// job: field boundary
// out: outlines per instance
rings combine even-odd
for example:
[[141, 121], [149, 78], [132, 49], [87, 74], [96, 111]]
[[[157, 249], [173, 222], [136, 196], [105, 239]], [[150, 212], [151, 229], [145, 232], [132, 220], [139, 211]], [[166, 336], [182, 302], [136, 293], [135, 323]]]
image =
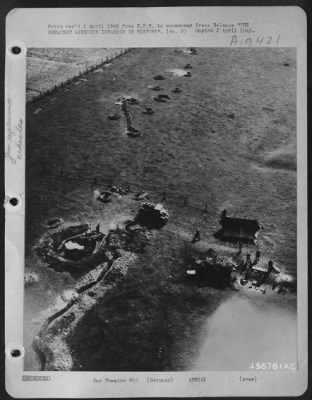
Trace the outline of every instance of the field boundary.
[[26, 102], [29, 103], [39, 100], [46, 95], [50, 94], [70, 83], [79, 81], [84, 75], [97, 69], [103, 65], [121, 56], [130, 50], [129, 48], [120, 48], [116, 49], [103, 49], [109, 52], [97, 55], [93, 59], [87, 58], [79, 64], [75, 61], [69, 62], [56, 61], [42, 56], [27, 56], [27, 70], [26, 93]]

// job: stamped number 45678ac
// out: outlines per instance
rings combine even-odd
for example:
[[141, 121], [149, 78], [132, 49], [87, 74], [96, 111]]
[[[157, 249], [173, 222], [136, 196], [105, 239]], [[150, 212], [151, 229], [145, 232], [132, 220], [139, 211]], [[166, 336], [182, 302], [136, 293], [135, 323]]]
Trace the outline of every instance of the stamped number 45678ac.
[[264, 370], [296, 370], [296, 364], [294, 363], [286, 363], [268, 362], [258, 362], [254, 363], [251, 363], [249, 367], [249, 369]]

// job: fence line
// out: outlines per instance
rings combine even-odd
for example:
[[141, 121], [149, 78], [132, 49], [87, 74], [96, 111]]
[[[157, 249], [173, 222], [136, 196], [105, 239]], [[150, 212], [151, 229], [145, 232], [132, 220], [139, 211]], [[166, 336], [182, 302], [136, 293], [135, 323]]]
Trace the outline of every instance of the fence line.
[[106, 56], [104, 60], [103, 56], [99, 61], [94, 64], [90, 65], [82, 65], [79, 71], [74, 73], [74, 75], [65, 80], [55, 84], [51, 83], [51, 87], [42, 90], [29, 88], [28, 86], [26, 89], [26, 93], [27, 95], [27, 90], [39, 92], [27, 100], [27, 103], [31, 103], [35, 101], [39, 100], [46, 95], [51, 94], [57, 90], [57, 89], [62, 88], [66, 85], [74, 82], [78, 80], [84, 75], [90, 72], [92, 72], [106, 63], [121, 56], [130, 50], [129, 48], [124, 48], [118, 50], [110, 56]]

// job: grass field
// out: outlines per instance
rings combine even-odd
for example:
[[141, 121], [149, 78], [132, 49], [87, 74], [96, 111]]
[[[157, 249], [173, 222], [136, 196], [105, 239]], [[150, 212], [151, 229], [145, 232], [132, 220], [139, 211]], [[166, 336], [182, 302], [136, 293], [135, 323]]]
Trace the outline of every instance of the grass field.
[[75, 77], [81, 76], [85, 72], [104, 62], [112, 59], [120, 53], [121, 49], [56, 49], [30, 48], [27, 53], [27, 80], [26, 95], [27, 101], [29, 101], [54, 89], [54, 88], [64, 84]]
[[[189, 242], [196, 227], [200, 227], [203, 245], [223, 249], [212, 235], [218, 228], [218, 215], [225, 207], [230, 215], [258, 219], [265, 229], [260, 231], [258, 246], [264, 256], [271, 258], [285, 272], [296, 275], [296, 57], [294, 49], [244, 49], [201, 48], [197, 55], [191, 55], [181, 49], [168, 48], [164, 49], [133, 49], [112, 62], [112, 66], [85, 75], [79, 84], [73, 83], [27, 106], [27, 253], [26, 268], [40, 273], [45, 286], [26, 290], [28, 330], [33, 316], [32, 303], [41, 296], [46, 299], [47, 286], [52, 292], [49, 300], [63, 289], [62, 278], [49, 272], [49, 279], [44, 277], [45, 269], [32, 258], [32, 246], [43, 231], [42, 223], [48, 218], [59, 216], [67, 220], [109, 224], [111, 215], [120, 213], [124, 206], [116, 204], [114, 213], [93, 200], [92, 189], [104, 189], [108, 183], [129, 184], [133, 190], [147, 190], [155, 201], [160, 201], [164, 191], [167, 195], [166, 205], [170, 214], [169, 222], [140, 261], [129, 268], [129, 274], [115, 291], [113, 300], [99, 299], [99, 307], [105, 309], [105, 319], [113, 320], [105, 335], [95, 326], [89, 342], [98, 347], [98, 338], [102, 338], [102, 349], [107, 355], [105, 363], [90, 355], [81, 350], [80, 361], [86, 369], [116, 368], [117, 352], [128, 352], [129, 359], [122, 359], [121, 368], [159, 368], [163, 359], [162, 368], [183, 368], [186, 364], [182, 349], [192, 346], [191, 336], [196, 336], [201, 319], [207, 317], [225, 293], [204, 289], [200, 292], [185, 285], [180, 279], [184, 266], [180, 250], [185, 242]], [[130, 138], [125, 134], [125, 120], [110, 121], [107, 115], [121, 111], [115, 100], [122, 95], [135, 96], [139, 101], [139, 105], [130, 106], [134, 126], [142, 132], [142, 137]], [[165, 103], [156, 103], [152, 97], [156, 94], [147, 87], [154, 84], [162, 86], [171, 99]], [[81, 338], [92, 321], [98, 321], [102, 319], [93, 309], [75, 333]], [[182, 68], [190, 62], [192, 77], [179, 76], [175, 71]], [[168, 348], [163, 350], [166, 358], [154, 358], [162, 342], [167, 343]], [[156, 113], [147, 116], [141, 112], [145, 106], [152, 106]], [[147, 358], [137, 351], [136, 342], [143, 342], [142, 349]], [[197, 350], [195, 343], [187, 357], [192, 358]], [[166, 78], [157, 82], [152, 78], [159, 73]], [[172, 326], [158, 325], [160, 321], [169, 321]], [[171, 93], [176, 86], [182, 89], [181, 93]], [[75, 285], [67, 277], [66, 286]], [[208, 213], [202, 216], [206, 204]], [[254, 252], [256, 247], [243, 250]], [[168, 288], [169, 274], [173, 277]], [[228, 251], [235, 251], [228, 245]]]
[[[30, 214], [31, 220], [30, 229], [36, 226], [35, 222], [48, 214], [76, 213], [84, 203], [86, 214], [93, 214], [93, 205], [89, 206], [90, 200], [90, 186], [96, 175], [105, 186], [110, 180], [150, 191], [160, 198], [162, 192], [166, 191], [173, 221], [182, 231], [203, 224], [203, 234], [210, 238], [217, 226], [217, 215], [225, 207], [230, 215], [259, 219], [265, 228], [260, 234], [260, 247], [269, 252], [290, 272], [296, 273], [296, 107], [295, 53], [290, 49], [203, 49], [196, 57], [171, 49], [135, 49], [118, 59], [103, 72], [86, 75], [87, 81], [70, 87], [29, 107], [27, 123], [29, 153], [28, 168], [31, 190]], [[114, 103], [123, 94], [136, 96], [142, 105], [131, 107], [134, 124], [143, 134], [139, 139], [130, 139], [125, 135], [124, 122], [107, 120], [108, 114], [120, 111]], [[167, 78], [160, 84], [172, 99], [166, 103], [157, 103], [151, 99], [155, 93], [148, 89], [149, 85], [157, 83], [152, 77], [160, 72]], [[182, 67], [188, 62], [192, 62], [192, 78], [179, 77], [167, 71], [175, 67]], [[149, 116], [142, 114], [143, 105], [153, 106], [155, 113]], [[209, 219], [202, 222], [201, 211], [207, 202]], [[177, 86], [183, 89], [182, 93], [174, 94], [170, 91]], [[187, 196], [189, 208], [180, 207]], [[35, 204], [41, 212], [32, 215]], [[32, 114], [39, 106], [43, 110], [38, 114]], [[52, 183], [54, 192], [49, 191]]]

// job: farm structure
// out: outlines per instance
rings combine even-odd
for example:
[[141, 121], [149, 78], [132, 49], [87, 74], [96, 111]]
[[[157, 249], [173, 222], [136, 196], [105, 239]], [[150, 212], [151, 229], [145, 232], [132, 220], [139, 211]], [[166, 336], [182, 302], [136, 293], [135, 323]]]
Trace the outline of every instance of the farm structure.
[[226, 215], [226, 211], [223, 211], [222, 216], [221, 214], [220, 225], [223, 227], [216, 233], [216, 237], [220, 238], [221, 240], [228, 241], [254, 244], [257, 238], [258, 231], [260, 230], [261, 226], [257, 220], [244, 218], [229, 217]]

